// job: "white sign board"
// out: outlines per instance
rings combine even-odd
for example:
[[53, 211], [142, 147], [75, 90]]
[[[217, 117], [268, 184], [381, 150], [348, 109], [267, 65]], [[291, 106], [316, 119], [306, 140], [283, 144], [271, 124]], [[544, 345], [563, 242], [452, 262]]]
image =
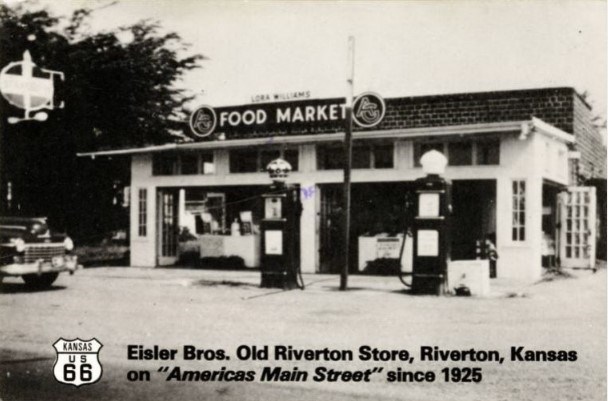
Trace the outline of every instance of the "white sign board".
[[265, 254], [270, 255], [283, 255], [283, 235], [282, 231], [278, 230], [269, 230], [265, 232]]
[[423, 193], [419, 195], [419, 204], [418, 217], [439, 217], [439, 193]]
[[401, 242], [400, 238], [377, 238], [376, 246], [376, 250], [377, 258], [391, 258], [398, 259], [399, 257]]
[[438, 231], [434, 230], [419, 230], [417, 233], [418, 236], [417, 241], [417, 256], [439, 256], [439, 240]]

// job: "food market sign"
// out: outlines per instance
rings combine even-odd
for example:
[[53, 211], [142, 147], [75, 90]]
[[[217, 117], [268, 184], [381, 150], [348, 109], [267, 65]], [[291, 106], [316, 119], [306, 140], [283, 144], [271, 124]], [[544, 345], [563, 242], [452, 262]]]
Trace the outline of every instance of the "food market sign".
[[[190, 118], [190, 127], [194, 136], [198, 138], [205, 138], [214, 132], [231, 133], [229, 132], [252, 133], [279, 131], [288, 133], [295, 132], [308, 132], [331, 129], [342, 129], [346, 116], [346, 104], [344, 98], [311, 100], [215, 108], [208, 106], [202, 106], [193, 112]], [[361, 127], [368, 128], [376, 126], [382, 121], [386, 110], [384, 99], [375, 93], [367, 92], [357, 97], [353, 103], [353, 122]]]

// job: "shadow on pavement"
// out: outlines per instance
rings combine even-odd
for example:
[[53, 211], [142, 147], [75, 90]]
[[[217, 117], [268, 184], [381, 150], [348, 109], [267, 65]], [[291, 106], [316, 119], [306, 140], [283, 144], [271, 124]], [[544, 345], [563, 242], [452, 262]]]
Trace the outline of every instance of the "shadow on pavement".
[[0, 286], [0, 294], [30, 293], [43, 292], [47, 292], [63, 290], [68, 287], [58, 285], [54, 285], [50, 287], [46, 288], [33, 288], [28, 286], [24, 283], [2, 283]]

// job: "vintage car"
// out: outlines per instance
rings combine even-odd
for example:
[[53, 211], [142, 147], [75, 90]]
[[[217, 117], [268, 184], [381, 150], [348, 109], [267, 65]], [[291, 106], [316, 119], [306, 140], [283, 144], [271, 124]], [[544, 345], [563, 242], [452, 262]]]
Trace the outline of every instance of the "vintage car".
[[14, 217], [0, 217], [0, 283], [5, 276], [21, 276], [28, 286], [38, 288], [49, 287], [56, 279], [59, 273], [67, 271], [71, 274], [78, 268], [77, 256], [71, 254], [74, 247], [73, 241], [65, 234], [52, 233], [49, 229], [46, 218]]

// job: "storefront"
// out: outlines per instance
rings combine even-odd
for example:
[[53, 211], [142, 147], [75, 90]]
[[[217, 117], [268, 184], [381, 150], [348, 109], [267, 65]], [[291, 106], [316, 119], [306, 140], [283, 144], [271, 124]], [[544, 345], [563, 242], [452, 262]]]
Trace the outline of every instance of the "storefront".
[[[491, 240], [498, 250], [497, 277], [539, 278], [543, 266], [588, 257], [580, 264], [590, 264], [594, 231], [592, 192], [564, 193], [571, 184], [572, 168], [594, 156], [576, 148], [582, 136], [598, 133], [579, 129], [581, 111], [589, 110], [572, 88], [547, 89], [388, 99], [372, 94], [358, 98], [354, 110], [356, 116], [353, 148], [351, 250], [352, 272], [361, 270], [376, 259], [394, 256], [403, 232], [405, 199], [413, 181], [423, 175], [418, 160], [427, 150], [438, 149], [449, 159], [445, 175], [453, 184], [452, 260], [476, 259], [478, 241]], [[300, 235], [300, 258], [303, 272], [335, 273], [339, 270], [342, 211], [341, 203], [343, 106], [340, 99], [324, 99], [218, 108], [205, 107], [194, 113], [190, 122], [196, 137], [194, 142], [84, 154], [82, 156], [129, 155], [132, 161], [130, 244], [132, 266], [174, 265], [183, 252], [198, 252], [201, 258], [234, 258], [247, 267], [259, 267], [259, 225], [262, 214], [261, 196], [271, 184], [264, 166], [279, 156], [293, 165], [289, 182], [299, 186], [303, 208]]]

